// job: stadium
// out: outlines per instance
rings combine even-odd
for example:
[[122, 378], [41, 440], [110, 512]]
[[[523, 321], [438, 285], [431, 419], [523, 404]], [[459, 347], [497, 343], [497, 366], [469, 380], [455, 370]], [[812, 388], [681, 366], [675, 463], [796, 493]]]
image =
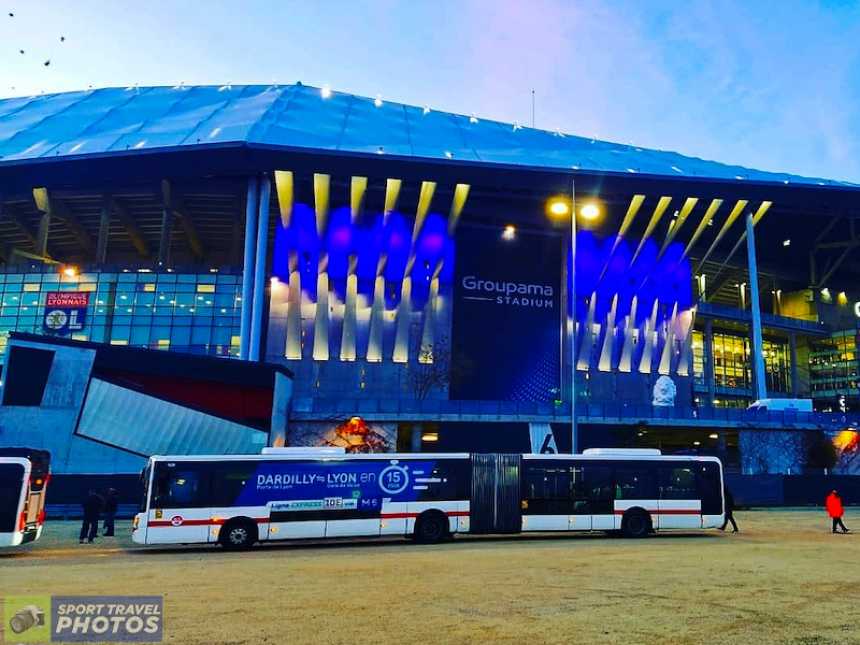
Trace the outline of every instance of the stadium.
[[340, 445], [352, 450], [520, 452], [611, 446], [657, 447], [671, 453], [718, 455], [737, 478], [854, 472], [860, 407], [856, 343], [860, 306], [856, 221], [860, 185], [768, 172], [620, 144], [295, 84], [113, 88], [0, 100], [0, 331], [4, 354], [0, 444], [48, 448], [59, 475], [137, 473], [146, 455], [174, 452], [229, 454], [271, 445]]

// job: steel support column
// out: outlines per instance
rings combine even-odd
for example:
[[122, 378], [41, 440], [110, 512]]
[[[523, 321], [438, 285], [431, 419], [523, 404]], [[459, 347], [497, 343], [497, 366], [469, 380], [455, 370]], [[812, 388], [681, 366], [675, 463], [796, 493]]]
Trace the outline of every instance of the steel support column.
[[797, 336], [795, 332], [790, 332], [789, 336], [790, 356], [790, 384], [792, 397], [799, 397], [799, 378], [797, 366]]
[[264, 310], [266, 261], [267, 257], [269, 212], [270, 206], [271, 182], [267, 174], [264, 174], [260, 182], [258, 214], [257, 221], [256, 250], [254, 264], [253, 304], [252, 308], [249, 347], [249, 360], [258, 361], [262, 359], [262, 335]]
[[249, 177], [248, 182], [246, 205], [244, 248], [242, 279], [240, 326], [240, 359], [248, 360], [251, 322], [251, 314], [253, 302], [254, 264], [257, 221], [257, 210], [259, 183], [257, 177]]
[[96, 247], [96, 255], [95, 259], [97, 263], [102, 264], [106, 261], [107, 246], [108, 242], [111, 216], [111, 200], [109, 196], [104, 196], [101, 209], [99, 229]]
[[757, 268], [753, 214], [749, 213], [746, 218], [749, 282], [751, 296], [752, 340], [752, 356], [755, 399], [767, 399], [763, 356], [762, 351], [763, 345]]

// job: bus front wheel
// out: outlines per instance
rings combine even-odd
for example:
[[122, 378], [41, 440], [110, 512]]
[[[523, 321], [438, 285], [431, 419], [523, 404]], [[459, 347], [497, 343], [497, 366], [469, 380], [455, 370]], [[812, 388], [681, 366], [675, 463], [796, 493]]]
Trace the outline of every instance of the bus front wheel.
[[643, 538], [648, 536], [652, 529], [652, 524], [650, 516], [644, 509], [638, 508], [634, 508], [626, 511], [623, 516], [621, 529], [624, 536], [628, 538]]
[[258, 538], [256, 525], [248, 519], [236, 519], [228, 522], [222, 527], [219, 536], [219, 541], [224, 548], [228, 550], [240, 550], [247, 549], [254, 545]]
[[448, 519], [446, 515], [438, 511], [428, 511], [423, 513], [417, 518], [414, 531], [414, 538], [417, 542], [427, 544], [437, 543], [443, 540], [448, 534]]

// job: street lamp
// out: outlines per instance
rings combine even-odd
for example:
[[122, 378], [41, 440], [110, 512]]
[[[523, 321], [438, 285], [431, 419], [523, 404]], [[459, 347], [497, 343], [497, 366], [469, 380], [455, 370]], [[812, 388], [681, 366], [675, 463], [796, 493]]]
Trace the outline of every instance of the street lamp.
[[[572, 178], [569, 196], [561, 195], [551, 197], [547, 202], [546, 211], [549, 218], [557, 221], [569, 217], [570, 229], [571, 271], [571, 284], [570, 303], [572, 326], [570, 337], [570, 353], [571, 359], [570, 376], [571, 424], [571, 454], [576, 454], [578, 447], [578, 435], [576, 413], [576, 285], [575, 277], [576, 263], [576, 205], [575, 182]], [[586, 222], [592, 223], [599, 219], [601, 210], [597, 202], [590, 201], [582, 205], [578, 215]], [[566, 333], [566, 312], [562, 312], [562, 333]], [[565, 254], [562, 254], [562, 275], [566, 261]]]

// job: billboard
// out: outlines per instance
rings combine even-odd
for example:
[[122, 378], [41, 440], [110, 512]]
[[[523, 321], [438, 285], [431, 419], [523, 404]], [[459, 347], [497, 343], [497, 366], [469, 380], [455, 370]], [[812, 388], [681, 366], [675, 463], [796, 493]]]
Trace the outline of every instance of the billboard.
[[89, 302], [89, 292], [47, 292], [43, 323], [44, 330], [51, 334], [63, 335], [82, 330], [85, 323], [87, 309]]
[[561, 301], [562, 242], [561, 237], [537, 233], [519, 232], [511, 239], [503, 238], [497, 231], [464, 227], [458, 231], [453, 296], [451, 398], [465, 400], [536, 401], [550, 402], [560, 398], [561, 376]]

